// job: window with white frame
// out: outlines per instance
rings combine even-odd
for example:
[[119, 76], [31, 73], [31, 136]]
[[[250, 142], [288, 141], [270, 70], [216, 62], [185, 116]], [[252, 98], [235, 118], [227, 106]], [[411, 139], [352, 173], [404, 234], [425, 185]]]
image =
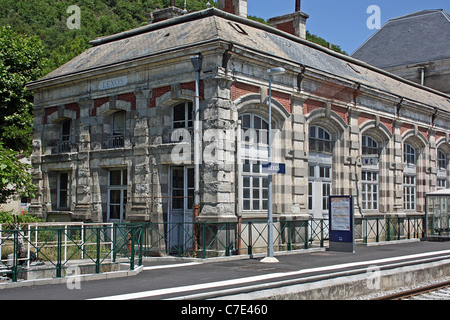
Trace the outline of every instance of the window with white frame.
[[415, 210], [416, 206], [416, 176], [414, 175], [404, 175], [404, 179], [403, 183], [404, 187], [404, 209], [407, 210]]
[[447, 168], [447, 156], [442, 150], [438, 150], [438, 168], [441, 170], [446, 170]]
[[416, 210], [416, 166], [417, 156], [416, 149], [411, 145], [407, 143], [404, 143], [403, 157], [404, 165], [403, 190], [404, 210]]
[[191, 102], [185, 102], [177, 105], [173, 107], [172, 120], [172, 129], [185, 128], [192, 128], [193, 126], [193, 103]]
[[184, 102], [174, 106], [172, 109], [172, 119], [171, 130], [169, 134], [169, 141], [173, 142], [190, 141], [193, 137], [193, 102]]
[[327, 164], [321, 163], [314, 163], [310, 162], [308, 170], [309, 171], [308, 188], [308, 208], [311, 214], [319, 217], [323, 214], [328, 212], [329, 206], [328, 200], [331, 193], [332, 171], [331, 167], [331, 163]]
[[328, 131], [323, 128], [319, 126], [311, 126], [309, 132], [309, 152], [326, 153], [332, 153], [332, 135]]
[[378, 210], [379, 177], [379, 173], [378, 158], [380, 152], [379, 148], [378, 143], [375, 139], [367, 135], [362, 135], [362, 172], [361, 176], [362, 188], [361, 192], [362, 200], [362, 210]]
[[243, 187], [243, 210], [248, 211], [268, 210], [268, 177], [261, 174], [261, 161], [248, 160], [244, 160], [243, 169], [242, 185]]
[[447, 158], [447, 154], [441, 150], [439, 148], [438, 150], [438, 161], [437, 182], [437, 189], [443, 189], [447, 188], [447, 164], [448, 166]]
[[371, 171], [363, 170], [362, 173], [362, 210], [378, 210], [378, 178], [379, 174], [375, 171]]
[[316, 218], [322, 218], [328, 214], [329, 205], [328, 202], [332, 187], [332, 161], [333, 141], [332, 136], [329, 131], [320, 126], [312, 125], [309, 129], [309, 156], [308, 160], [309, 164], [308, 193], [308, 208], [311, 215]]
[[127, 169], [109, 170], [108, 189], [108, 221], [123, 221], [126, 217], [125, 211], [125, 207], [127, 202]]
[[260, 116], [253, 114], [245, 114], [238, 116], [242, 126], [241, 142], [242, 172], [241, 182], [242, 188], [242, 207], [243, 211], [262, 211], [268, 209], [268, 178], [267, 174], [262, 173], [262, 162], [268, 161], [268, 122]]
[[404, 164], [409, 165], [416, 165], [416, 152], [415, 148], [411, 145], [407, 143], [404, 143]]

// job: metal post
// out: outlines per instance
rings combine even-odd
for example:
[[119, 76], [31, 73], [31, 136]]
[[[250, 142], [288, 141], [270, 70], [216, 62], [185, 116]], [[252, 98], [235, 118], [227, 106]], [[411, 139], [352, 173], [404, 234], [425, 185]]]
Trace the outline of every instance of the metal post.
[[17, 282], [18, 274], [18, 260], [17, 262], [18, 256], [18, 232], [17, 230], [13, 230], [13, 256], [12, 275], [12, 282]]
[[135, 229], [132, 225], [130, 229], [131, 233], [131, 244], [130, 261], [130, 269], [131, 271], [134, 270], [135, 258]]
[[198, 230], [197, 223], [199, 211], [200, 199], [199, 193], [200, 169], [200, 132], [199, 99], [200, 93], [199, 89], [200, 79], [200, 73], [202, 66], [202, 55], [198, 54], [190, 57], [195, 73], [195, 93], [194, 116], [194, 202], [193, 206], [194, 212], [194, 251], [197, 252]]
[[62, 256], [62, 228], [58, 228], [57, 231], [57, 256], [56, 273], [56, 277], [60, 278], [62, 275], [61, 270], [62, 272], [62, 262], [61, 264]]
[[251, 255], [252, 255], [252, 223], [250, 220], [248, 223], [248, 254]]
[[[275, 257], [274, 259], [273, 236], [273, 207], [272, 202], [273, 198], [272, 191], [272, 173], [269, 173], [268, 176], [268, 246], [267, 257], [260, 262], [270, 262], [268, 263], [279, 262]], [[272, 95], [271, 89], [272, 83], [272, 77], [275, 75], [281, 74], [285, 72], [285, 69], [281, 68], [275, 68], [267, 70], [269, 77], [269, 105], [268, 144], [268, 159], [270, 166], [272, 162], [272, 109], [272, 103], [271, 105]]]
[[98, 227], [95, 228], [97, 237], [96, 242], [96, 261], [95, 266], [97, 275], [99, 272], [100, 274], [100, 228]]
[[[274, 258], [273, 241], [273, 216], [272, 193], [272, 173], [269, 173], [268, 178], [268, 252], [267, 256], [270, 258]], [[269, 108], [268, 141], [268, 159], [269, 163], [272, 163], [272, 145], [271, 141], [272, 141], [271, 133], [272, 129], [271, 100], [271, 88], [272, 76], [269, 76]]]

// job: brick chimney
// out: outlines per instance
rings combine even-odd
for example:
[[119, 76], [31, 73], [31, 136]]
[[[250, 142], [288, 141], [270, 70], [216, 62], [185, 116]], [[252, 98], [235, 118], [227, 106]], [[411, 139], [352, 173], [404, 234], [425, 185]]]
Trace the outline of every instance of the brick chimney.
[[219, 9], [224, 11], [230, 13], [243, 17], [247, 18], [247, 0], [218, 0], [218, 7]]
[[295, 12], [293, 13], [268, 19], [269, 24], [274, 27], [280, 30], [287, 32], [303, 39], [306, 39], [306, 21], [310, 16], [300, 11], [301, 7], [301, 0], [296, 0], [295, 8]]
[[165, 20], [171, 19], [185, 14], [186, 12], [183, 10], [174, 6], [170, 6], [172, 7], [156, 10], [146, 15], [149, 19], [149, 24], [159, 22]]

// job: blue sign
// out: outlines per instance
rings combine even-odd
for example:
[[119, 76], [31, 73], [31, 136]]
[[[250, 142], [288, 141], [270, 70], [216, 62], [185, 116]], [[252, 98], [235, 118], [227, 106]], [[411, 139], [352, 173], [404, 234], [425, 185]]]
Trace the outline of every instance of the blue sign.
[[262, 173], [277, 174], [285, 174], [285, 164], [283, 163], [272, 163], [268, 162], [266, 163], [262, 163]]
[[353, 202], [352, 196], [329, 196], [329, 249], [332, 251], [339, 251], [354, 252], [354, 225]]

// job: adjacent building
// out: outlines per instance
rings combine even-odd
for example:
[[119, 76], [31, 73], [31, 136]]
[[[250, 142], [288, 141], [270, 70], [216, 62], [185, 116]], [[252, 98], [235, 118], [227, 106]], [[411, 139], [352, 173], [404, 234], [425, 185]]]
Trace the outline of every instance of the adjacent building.
[[449, 94], [450, 90], [450, 14], [443, 9], [437, 10], [424, 10], [389, 20], [381, 29], [376, 32], [352, 54], [353, 57], [417, 83], [424, 85]]

